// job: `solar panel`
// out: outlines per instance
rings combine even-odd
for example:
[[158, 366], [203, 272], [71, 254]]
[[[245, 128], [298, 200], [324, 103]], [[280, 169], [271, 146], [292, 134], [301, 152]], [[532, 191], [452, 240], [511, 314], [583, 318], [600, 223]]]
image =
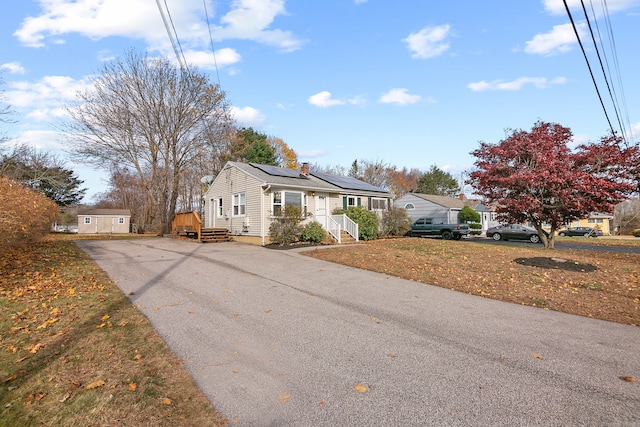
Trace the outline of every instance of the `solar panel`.
[[288, 168], [281, 167], [254, 163], [248, 163], [252, 166], [272, 176], [291, 177], [296, 178], [300, 177], [300, 173], [296, 170]]
[[366, 182], [357, 179], [352, 177], [346, 176], [335, 175], [318, 172], [312, 172], [311, 175], [344, 189], [358, 190], [369, 191], [385, 191], [381, 189]]

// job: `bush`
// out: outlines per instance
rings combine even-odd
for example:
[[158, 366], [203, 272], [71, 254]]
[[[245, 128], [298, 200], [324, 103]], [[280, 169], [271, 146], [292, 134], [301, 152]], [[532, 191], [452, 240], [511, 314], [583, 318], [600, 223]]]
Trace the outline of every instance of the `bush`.
[[272, 222], [269, 228], [270, 241], [279, 245], [291, 244], [299, 241], [302, 233], [303, 229], [300, 223], [303, 220], [300, 208], [293, 206], [285, 206], [283, 216], [276, 219]]
[[636, 229], [638, 230], [634, 230], [632, 234], [635, 237], [640, 237], [640, 229]]
[[323, 240], [325, 233], [320, 223], [315, 221], [306, 224], [303, 228], [300, 239], [305, 242], [319, 243]]
[[481, 221], [480, 214], [469, 206], [464, 206], [458, 214], [458, 219], [460, 223], [470, 223], [472, 222], [477, 223]]
[[407, 214], [406, 210], [402, 208], [395, 208], [395, 207], [388, 210], [383, 213], [381, 226], [383, 235], [388, 236], [404, 236], [411, 228], [411, 220]]
[[59, 208], [55, 203], [42, 194], [22, 185], [15, 181], [0, 176], [0, 249], [26, 243], [37, 242], [50, 232], [52, 223], [59, 217]]
[[378, 229], [378, 219], [375, 213], [367, 210], [359, 206], [357, 207], [349, 207], [346, 211], [342, 209], [338, 209], [334, 210], [333, 214], [345, 214], [359, 226], [359, 240], [372, 240], [377, 237]]
[[473, 235], [481, 235], [482, 233], [482, 224], [474, 222], [472, 222], [468, 224], [470, 230], [470, 234]]

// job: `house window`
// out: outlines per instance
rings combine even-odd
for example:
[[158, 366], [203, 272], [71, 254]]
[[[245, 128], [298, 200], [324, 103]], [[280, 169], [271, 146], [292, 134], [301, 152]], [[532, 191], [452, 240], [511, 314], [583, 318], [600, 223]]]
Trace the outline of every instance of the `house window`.
[[282, 216], [284, 207], [289, 206], [293, 206], [298, 207], [303, 215], [306, 215], [307, 211], [307, 195], [301, 192], [285, 191], [274, 191], [272, 194], [272, 208], [273, 216]]
[[218, 217], [222, 217], [223, 215], [223, 198], [221, 197], [220, 196], [217, 200], [217, 215]]
[[246, 213], [246, 193], [238, 193], [233, 195], [233, 216], [244, 216]]
[[119, 217], [118, 220], [118, 224], [124, 224], [125, 222], [124, 217]]
[[405, 210], [414, 210], [415, 208], [415, 206], [411, 203], [407, 203], [404, 207]]
[[347, 196], [347, 207], [353, 207], [357, 206], [357, 198], [353, 196]]
[[84, 224], [91, 224], [91, 217], [84, 217]]
[[372, 198], [371, 201], [371, 209], [375, 211], [381, 211], [385, 210], [387, 205], [387, 201], [386, 199], [378, 198]]
[[602, 218], [589, 218], [588, 221], [589, 224], [602, 224], [604, 223], [604, 219]]

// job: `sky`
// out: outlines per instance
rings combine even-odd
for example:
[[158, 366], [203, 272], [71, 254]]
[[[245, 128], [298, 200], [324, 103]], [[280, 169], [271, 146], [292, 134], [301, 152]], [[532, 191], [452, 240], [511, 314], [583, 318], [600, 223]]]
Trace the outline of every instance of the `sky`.
[[[511, 0], [399, 0], [231, 0], [22, 0], [7, 2], [0, 17], [0, 76], [3, 80], [3, 102], [15, 109], [14, 124], [0, 124], [0, 132], [17, 141], [64, 157], [66, 148], [56, 126], [79, 90], [87, 90], [105, 62], [124, 55], [131, 49], [177, 60], [159, 9], [172, 24], [187, 62], [198, 67], [225, 91], [237, 124], [282, 139], [299, 154], [299, 160], [325, 166], [348, 166], [356, 159], [379, 161], [401, 168], [417, 168], [426, 172], [433, 164], [457, 177], [473, 167], [479, 142], [498, 143], [513, 129], [529, 130], [539, 120], [557, 123], [572, 129], [575, 144], [598, 140], [613, 128], [635, 142], [640, 134], [640, 100], [638, 38], [640, 23], [640, 0], [584, 0], [593, 30], [602, 40], [600, 54], [609, 78], [604, 78], [579, 0], [567, 0], [603, 101], [603, 108], [562, 0], [515, 1]], [[85, 203], [106, 187], [106, 173], [80, 164], [68, 163], [88, 189]]]

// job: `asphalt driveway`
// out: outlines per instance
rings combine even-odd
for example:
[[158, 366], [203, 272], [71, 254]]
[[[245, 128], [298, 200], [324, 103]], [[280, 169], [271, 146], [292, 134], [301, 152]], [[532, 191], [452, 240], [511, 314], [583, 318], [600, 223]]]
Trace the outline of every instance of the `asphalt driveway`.
[[222, 415], [238, 426], [401, 426], [418, 425], [563, 426], [640, 425], [640, 382], [621, 381], [620, 376], [640, 378], [640, 328], [495, 301], [305, 257], [292, 251], [276, 251], [238, 243], [202, 244], [166, 238], [145, 240], [81, 241], [77, 243], [99, 264], [142, 311], [178, 357], [184, 360], [194, 379]]

